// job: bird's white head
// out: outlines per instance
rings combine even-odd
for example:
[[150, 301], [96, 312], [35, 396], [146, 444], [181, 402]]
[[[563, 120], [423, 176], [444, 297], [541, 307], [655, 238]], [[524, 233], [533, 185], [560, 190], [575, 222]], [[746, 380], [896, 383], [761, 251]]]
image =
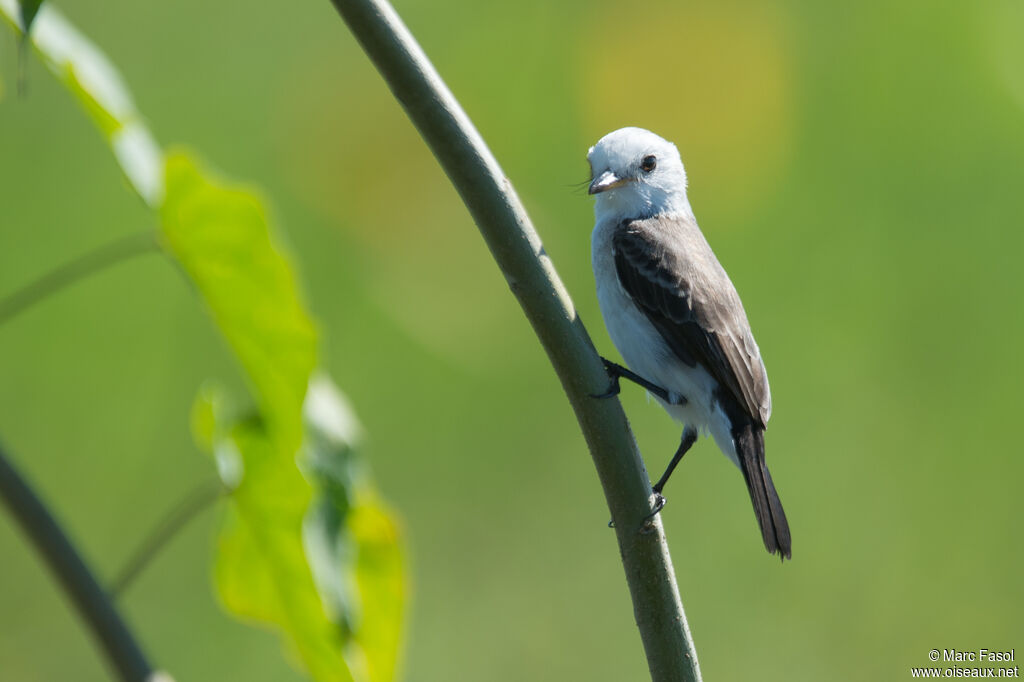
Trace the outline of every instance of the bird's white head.
[[622, 218], [643, 218], [661, 214], [689, 214], [690, 208], [686, 193], [686, 174], [676, 145], [645, 129], [633, 127], [626, 127], [605, 135], [587, 152], [591, 171], [590, 194], [597, 195], [595, 210], [598, 215], [612, 214]]

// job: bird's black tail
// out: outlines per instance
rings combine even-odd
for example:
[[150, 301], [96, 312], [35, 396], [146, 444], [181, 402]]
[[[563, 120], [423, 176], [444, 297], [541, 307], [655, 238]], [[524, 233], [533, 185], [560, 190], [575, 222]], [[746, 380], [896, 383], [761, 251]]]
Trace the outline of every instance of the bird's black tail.
[[732, 430], [738, 458], [761, 530], [765, 546], [770, 553], [779, 553], [781, 558], [791, 558], [791, 542], [789, 526], [780, 500], [765, 461], [764, 434], [763, 428], [748, 421]]

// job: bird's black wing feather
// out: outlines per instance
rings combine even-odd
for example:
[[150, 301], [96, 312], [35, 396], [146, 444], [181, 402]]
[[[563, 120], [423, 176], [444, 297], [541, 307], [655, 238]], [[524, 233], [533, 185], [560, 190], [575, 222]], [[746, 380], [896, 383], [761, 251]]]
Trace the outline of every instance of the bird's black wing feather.
[[613, 236], [614, 259], [619, 280], [624, 289], [661, 334], [668, 346], [681, 361], [690, 366], [700, 364], [762, 429], [772, 411], [766, 373], [738, 294], [692, 218], [654, 217], [649, 219], [623, 221]]

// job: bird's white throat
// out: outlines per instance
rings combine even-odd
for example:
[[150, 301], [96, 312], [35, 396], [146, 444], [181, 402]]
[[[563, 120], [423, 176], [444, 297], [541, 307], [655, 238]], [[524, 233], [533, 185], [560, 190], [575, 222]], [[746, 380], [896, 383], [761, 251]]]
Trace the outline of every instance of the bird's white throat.
[[[603, 137], [588, 151], [588, 161], [591, 167], [592, 179], [591, 193], [596, 194], [595, 211], [598, 218], [645, 218], [657, 215], [692, 215], [686, 192], [686, 173], [676, 146], [652, 132], [638, 128], [623, 128]], [[615, 183], [601, 183], [601, 177], [614, 177]]]

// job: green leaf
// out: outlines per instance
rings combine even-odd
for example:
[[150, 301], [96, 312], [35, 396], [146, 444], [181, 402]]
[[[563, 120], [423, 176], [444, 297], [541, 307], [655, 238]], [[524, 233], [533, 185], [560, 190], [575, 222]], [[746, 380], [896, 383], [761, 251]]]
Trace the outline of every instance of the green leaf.
[[15, 0], [0, 0], [0, 16], [19, 29], [34, 17], [31, 40], [46, 65], [77, 98], [106, 138], [119, 164], [136, 193], [152, 208], [158, 207], [163, 195], [163, 154], [136, 108], [131, 96], [119, 73], [103, 52], [83, 35], [50, 3], [40, 9], [41, 2], [19, 2]]
[[[163, 154], [137, 112], [128, 91], [111, 62], [50, 5], [0, 0], [0, 15], [16, 28], [36, 16], [31, 39], [49, 69], [73, 92], [103, 134], [134, 190], [159, 214], [164, 246], [193, 284], [241, 365], [256, 400], [256, 412], [238, 420], [225, 414], [223, 391], [205, 385], [192, 411], [192, 427], [198, 443], [214, 455], [219, 473], [233, 493], [214, 566], [216, 587], [225, 606], [240, 617], [279, 628], [287, 646], [313, 678], [321, 682], [389, 682], [395, 677], [406, 593], [404, 564], [397, 522], [380, 501], [356, 453], [359, 427], [343, 396], [325, 380], [315, 380], [309, 401], [305, 396], [317, 359], [315, 326], [304, 308], [292, 266], [272, 237], [263, 205], [253, 192], [216, 182], [184, 153]], [[303, 407], [309, 431], [304, 435]]]
[[[232, 424], [224, 415], [223, 402], [211, 388], [204, 389], [193, 411], [193, 428], [200, 443], [211, 443], [221, 476], [233, 490], [231, 510], [221, 537], [215, 571], [217, 589], [226, 607], [243, 618], [277, 625], [305, 668], [318, 680], [355, 680], [359, 682], [391, 682], [401, 642], [405, 574], [396, 524], [379, 503], [355, 452], [360, 429], [344, 398], [324, 377], [308, 382], [316, 359], [316, 337], [289, 264], [271, 240], [263, 207], [253, 194], [213, 182], [184, 154], [168, 155], [166, 200], [161, 216], [166, 245], [193, 282], [242, 365], [257, 398], [258, 415]], [[302, 444], [300, 457], [306, 478], [295, 463]]]
[[346, 523], [356, 548], [355, 577], [361, 607], [360, 616], [356, 621], [353, 636], [366, 656], [369, 678], [372, 682], [386, 682], [395, 679], [404, 631], [404, 613], [408, 592], [399, 526], [393, 513], [378, 497], [374, 490], [368, 486], [357, 493], [357, 500]]
[[295, 275], [281, 250], [272, 241], [263, 204], [252, 192], [218, 184], [201, 172], [195, 163], [183, 153], [169, 153], [165, 172], [167, 193], [160, 212], [162, 229], [168, 251], [174, 256], [196, 288], [244, 369], [270, 434], [280, 450], [279, 456], [291, 463], [302, 439], [301, 409], [308, 381], [316, 362], [316, 335], [313, 323], [303, 307]]
[[233, 425], [229, 436], [216, 445], [217, 449], [231, 449], [240, 459], [245, 473], [232, 496], [232, 505], [220, 537], [214, 573], [217, 590], [226, 608], [245, 619], [275, 625], [281, 629], [289, 646], [313, 678], [321, 682], [354, 680], [344, 656], [344, 632], [327, 617], [306, 558], [302, 540], [303, 525], [312, 490], [297, 468], [283, 461], [275, 444], [258, 418], [248, 418]]
[[282, 455], [259, 416], [248, 416], [230, 424], [217, 392], [205, 387], [193, 408], [194, 424], [200, 439], [213, 434], [213, 451], [218, 462], [234, 462], [239, 475], [220, 537], [214, 574], [217, 591], [226, 608], [246, 620], [274, 625], [281, 630], [289, 648], [316, 681], [390, 682], [394, 679], [403, 633], [403, 620], [407, 591], [399, 524], [380, 500], [358, 455], [359, 427], [345, 399], [325, 377], [317, 376], [311, 383], [304, 407], [306, 439], [300, 455], [301, 469]]
[[215, 383], [207, 381], [201, 388], [193, 405], [191, 413], [191, 427], [194, 439], [201, 449], [213, 453], [219, 476], [226, 489], [230, 491], [236, 490], [240, 483], [244, 474], [244, 466], [239, 452], [229, 439], [225, 438], [224, 429], [234, 423], [225, 415], [226, 396], [222, 387]]
[[219, 414], [222, 413], [224, 399], [222, 388], [211, 383], [207, 383], [201, 387], [199, 394], [193, 404], [190, 422], [193, 436], [197, 444], [205, 451], [213, 452], [215, 443], [219, 440], [217, 432]]
[[305, 526], [305, 546], [315, 578], [329, 617], [350, 636], [346, 657], [358, 679], [374, 682], [388, 682], [394, 679], [402, 641], [404, 609], [407, 595], [404, 560], [398, 524], [393, 513], [382, 503], [358, 454], [360, 429], [351, 409], [344, 397], [325, 376], [316, 376], [311, 383], [305, 404], [306, 438], [302, 461], [316, 492]]

